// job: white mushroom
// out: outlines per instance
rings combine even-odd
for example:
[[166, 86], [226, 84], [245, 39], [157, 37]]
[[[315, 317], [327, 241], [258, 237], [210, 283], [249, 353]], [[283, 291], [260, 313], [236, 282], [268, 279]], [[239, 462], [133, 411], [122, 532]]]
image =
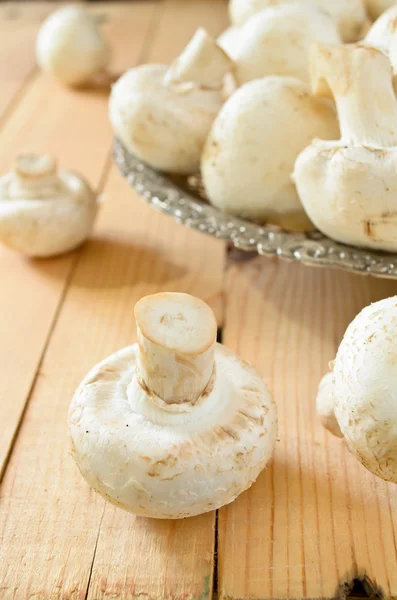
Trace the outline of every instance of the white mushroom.
[[293, 78], [275, 76], [253, 81], [244, 85], [227, 101], [216, 120], [207, 140], [202, 159], [203, 183], [210, 202], [226, 212], [245, 218], [262, 222], [269, 221], [289, 229], [303, 230], [312, 227], [302, 207], [290, 175], [297, 155], [316, 136], [335, 139], [338, 135], [336, 115], [331, 104], [312, 98], [306, 84]]
[[372, 304], [361, 311], [348, 327], [337, 353], [332, 372], [334, 409], [337, 422], [349, 449], [369, 471], [386, 480], [397, 484], [397, 398], [395, 382], [397, 377], [397, 297], [392, 297]]
[[111, 122], [116, 135], [128, 149], [139, 158], [155, 168], [163, 171], [184, 174], [191, 173], [198, 169], [203, 146], [211, 126], [224, 101], [222, 92], [224, 75], [232, 68], [232, 61], [226, 54], [204, 30], [200, 29], [178, 59], [168, 68], [162, 65], [145, 65], [130, 70], [114, 85], [110, 100], [109, 110]]
[[313, 90], [319, 95], [328, 95], [331, 91], [336, 101], [341, 131], [341, 141], [333, 142], [316, 140], [300, 154], [296, 162], [294, 176], [299, 194], [307, 213], [315, 225], [325, 234], [338, 241], [354, 245], [393, 251], [397, 251], [397, 172], [395, 167], [397, 159], [397, 101], [393, 90], [390, 60], [377, 49], [361, 45], [333, 47], [317, 45], [313, 53]]
[[360, 39], [363, 27], [366, 23], [367, 17], [364, 5], [363, 0], [257, 0], [230, 0], [229, 7], [230, 16], [232, 24], [239, 27], [253, 15], [258, 13], [271, 6], [282, 4], [306, 4], [318, 8], [331, 15], [338, 25], [341, 36], [345, 42], [351, 42]]
[[82, 6], [70, 5], [59, 9], [50, 15], [44, 22], [38, 34], [36, 45], [36, 55], [38, 64], [44, 71], [49, 73], [65, 85], [74, 86], [86, 83], [98, 76], [106, 72], [106, 68], [110, 60], [110, 49], [103, 37], [100, 28], [101, 19], [88, 13]]
[[220, 34], [216, 40], [218, 45], [233, 59], [236, 51], [239, 36], [240, 32], [240, 28], [234, 27], [229, 27]]
[[82, 243], [90, 234], [97, 210], [96, 196], [85, 180], [75, 173], [64, 170], [57, 170], [55, 158], [47, 155], [21, 155], [16, 159], [12, 172], [0, 178], [0, 242], [7, 246], [28, 256], [42, 257], [56, 255], [73, 249]]
[[339, 426], [335, 416], [334, 408], [333, 385], [334, 387], [333, 374], [331, 371], [323, 377], [320, 383], [316, 400], [316, 405], [317, 413], [324, 427], [334, 435], [338, 437], [343, 437]]
[[270, 458], [276, 441], [277, 421], [276, 408], [265, 385], [256, 371], [226, 348], [216, 343], [216, 323], [212, 311], [204, 302], [186, 294], [162, 293], [142, 299], [135, 307], [138, 337], [138, 343], [114, 354], [92, 369], [78, 388], [71, 405], [68, 418], [73, 456], [83, 476], [92, 487], [112, 503], [130, 512], [154, 518], [182, 518], [213, 510], [233, 500], [253, 483]]
[[380, 15], [396, 4], [396, 0], [364, 0], [368, 12], [370, 16], [373, 20], [377, 19]]
[[397, 5], [394, 5], [377, 19], [370, 29], [365, 38], [365, 43], [377, 48], [387, 54], [391, 62], [395, 75], [397, 72]]
[[309, 51], [313, 41], [321, 41], [327, 43], [341, 43], [341, 39], [335, 22], [329, 14], [312, 6], [303, 4], [281, 4], [269, 8], [253, 16], [241, 27], [232, 56], [236, 61], [235, 74], [236, 81], [239, 85], [267, 75], [284, 75], [291, 76], [309, 82]]

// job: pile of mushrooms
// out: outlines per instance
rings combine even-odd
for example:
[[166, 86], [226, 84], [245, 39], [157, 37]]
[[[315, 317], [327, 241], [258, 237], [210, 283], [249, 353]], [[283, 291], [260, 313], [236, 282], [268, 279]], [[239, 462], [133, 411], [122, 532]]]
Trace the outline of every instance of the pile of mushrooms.
[[330, 364], [332, 372], [325, 375], [320, 385], [317, 400], [317, 409], [324, 426], [334, 434], [345, 439], [349, 449], [369, 471], [387, 481], [397, 483], [397, 409], [395, 379], [397, 375], [397, 340], [396, 336], [397, 310], [397, 297], [391, 297], [364, 308], [348, 327], [338, 350], [335, 361]]
[[143, 298], [135, 306], [138, 342], [108, 357], [90, 371], [77, 390], [70, 407], [68, 419], [72, 454], [83, 476], [92, 487], [113, 504], [133, 513], [150, 517], [172, 519], [191, 516], [216, 509], [232, 501], [254, 482], [271, 457], [276, 439], [277, 429], [276, 407], [263, 381], [254, 369], [216, 341], [217, 326], [213, 312], [203, 301], [186, 294], [163, 293]]

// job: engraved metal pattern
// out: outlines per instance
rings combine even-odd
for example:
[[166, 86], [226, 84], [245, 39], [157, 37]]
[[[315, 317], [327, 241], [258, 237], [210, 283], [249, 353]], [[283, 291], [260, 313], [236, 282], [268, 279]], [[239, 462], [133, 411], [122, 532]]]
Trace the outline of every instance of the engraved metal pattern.
[[203, 200], [204, 196], [199, 177], [191, 177], [187, 179], [174, 180], [154, 170], [126, 151], [120, 142], [116, 140], [114, 150], [114, 158], [122, 174], [144, 200], [154, 208], [173, 217], [177, 222], [196, 230], [230, 242], [239, 250], [255, 252], [265, 256], [277, 256], [285, 260], [298, 261], [306, 265], [342, 269], [360, 274], [388, 278], [397, 278], [397, 255], [352, 247], [338, 243], [326, 237], [319, 232], [314, 232], [305, 234], [281, 231], [278, 227], [270, 225], [261, 226], [221, 212]]

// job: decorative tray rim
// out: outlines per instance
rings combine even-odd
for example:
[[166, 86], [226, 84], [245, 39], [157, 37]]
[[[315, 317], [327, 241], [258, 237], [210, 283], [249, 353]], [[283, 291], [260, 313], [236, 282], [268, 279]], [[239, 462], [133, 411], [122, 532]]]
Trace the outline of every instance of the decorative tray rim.
[[386, 278], [397, 278], [397, 254], [386, 253], [348, 246], [334, 241], [317, 231], [306, 233], [286, 232], [274, 225], [260, 225], [223, 213], [193, 193], [193, 187], [198, 188], [197, 183], [191, 186], [192, 192], [184, 189], [170, 178], [148, 166], [126, 150], [120, 141], [116, 140], [114, 146], [114, 160], [120, 171], [127, 181], [147, 203], [157, 210], [169, 215], [179, 223], [201, 232], [229, 242], [237, 249], [248, 252], [256, 252], [260, 255], [271, 257], [276, 256], [285, 260], [296, 261], [308, 266], [314, 266], [326, 268], [336, 268], [360, 274]]

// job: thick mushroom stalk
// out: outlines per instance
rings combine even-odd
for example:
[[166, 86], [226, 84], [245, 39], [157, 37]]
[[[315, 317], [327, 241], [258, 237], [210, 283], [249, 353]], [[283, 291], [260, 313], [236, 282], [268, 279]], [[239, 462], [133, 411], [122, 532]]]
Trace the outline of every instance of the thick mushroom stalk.
[[[389, 58], [391, 62], [394, 74], [395, 76], [397, 72], [397, 4], [393, 3], [394, 5], [385, 12], [379, 17], [368, 31], [364, 41], [367, 44], [377, 48], [386, 54]], [[396, 81], [394, 81], [394, 85], [396, 88]]]
[[210, 89], [218, 89], [222, 88], [224, 78], [226, 73], [230, 72], [232, 65], [232, 61], [226, 53], [207, 32], [203, 28], [199, 28], [189, 43], [177, 59], [172, 62], [165, 76], [164, 80], [166, 85], [170, 84], [187, 83]]
[[362, 45], [348, 46], [327, 46], [315, 43], [312, 50], [311, 65], [311, 77], [313, 93], [318, 96], [330, 96], [334, 98], [337, 107], [342, 143], [359, 146], [392, 147], [397, 145], [397, 104], [392, 83], [392, 71], [389, 59], [380, 50]]
[[212, 311], [203, 301], [186, 294], [159, 294], [146, 297], [137, 303], [135, 307], [139, 349], [137, 361], [137, 372], [143, 386], [151, 393], [156, 395], [168, 404], [178, 404], [184, 402], [194, 403], [205, 390], [209, 383], [214, 371], [214, 352], [217, 328], [215, 318]]
[[12, 171], [13, 176], [10, 182], [9, 191], [10, 196], [15, 199], [19, 197], [28, 198], [42, 198], [49, 197], [53, 194], [55, 190], [60, 188], [61, 182], [57, 176], [57, 163], [55, 158], [50, 155], [27, 154], [18, 156], [14, 162]]
[[332, 96], [336, 103], [341, 132], [341, 140], [337, 142], [315, 140], [297, 158], [293, 175], [301, 201], [308, 215], [319, 230], [335, 240], [349, 244], [391, 251], [397, 251], [397, 173], [395, 167], [397, 159], [397, 102], [393, 88], [391, 64], [387, 56], [377, 49], [366, 45], [336, 46], [325, 46], [318, 44], [313, 47], [311, 71], [313, 93], [319, 96]]
[[161, 293], [141, 299], [135, 307], [138, 335], [138, 343], [118, 351], [91, 369], [76, 391], [70, 407], [68, 419], [72, 454], [83, 476], [92, 487], [112, 503], [133, 513], [155, 518], [182, 518], [213, 510], [233, 500], [253, 483], [271, 456], [277, 435], [277, 411], [266, 386], [257, 372], [232, 352], [216, 342], [216, 322], [211, 309], [202, 301], [189, 295], [177, 293]]
[[338, 437], [343, 437], [339, 425], [335, 416], [334, 405], [334, 386], [333, 373], [329, 372], [323, 377], [320, 383], [316, 399], [316, 405], [317, 413], [323, 426], [334, 435]]

